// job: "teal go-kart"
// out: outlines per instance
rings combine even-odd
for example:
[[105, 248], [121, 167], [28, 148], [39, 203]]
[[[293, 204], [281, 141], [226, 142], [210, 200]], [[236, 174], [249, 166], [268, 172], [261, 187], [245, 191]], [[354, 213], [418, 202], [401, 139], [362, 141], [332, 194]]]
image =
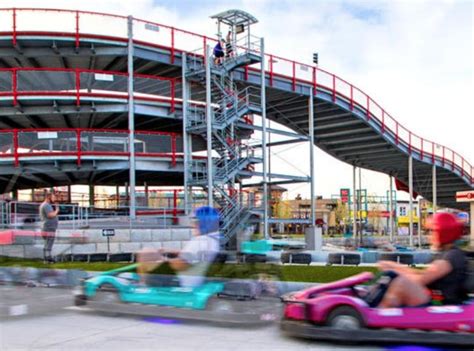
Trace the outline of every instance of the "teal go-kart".
[[[289, 253], [302, 253], [306, 245], [303, 243], [294, 242], [285, 240], [265, 239], [260, 240], [255, 240], [243, 241], [240, 246], [240, 252], [237, 253], [237, 261], [240, 263], [264, 263], [268, 261], [275, 260], [275, 256], [270, 253], [273, 251], [283, 251], [281, 257], [282, 263], [288, 262], [284, 259], [286, 253], [287, 258]], [[311, 256], [306, 253], [305, 263], [309, 264], [311, 261]]]
[[199, 320], [229, 324], [240, 324], [245, 325], [266, 324], [277, 319], [276, 313], [278, 300], [263, 296], [256, 298], [235, 298], [235, 294], [228, 294], [228, 286], [236, 286], [235, 282], [229, 281], [208, 281], [194, 288], [180, 287], [176, 280], [165, 279], [167, 283], [159, 286], [150, 286], [141, 284], [136, 270], [137, 264], [105, 272], [84, 280], [81, 285], [75, 292], [75, 306], [86, 306], [90, 309], [110, 315], [122, 314], [146, 316], [157, 316], [166, 318], [192, 320]]

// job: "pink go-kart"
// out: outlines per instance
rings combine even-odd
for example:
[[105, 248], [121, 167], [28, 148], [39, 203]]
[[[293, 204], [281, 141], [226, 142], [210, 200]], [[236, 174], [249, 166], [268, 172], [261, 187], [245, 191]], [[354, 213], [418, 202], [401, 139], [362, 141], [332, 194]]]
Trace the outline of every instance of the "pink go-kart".
[[474, 347], [474, 302], [473, 298], [460, 305], [453, 305], [399, 308], [372, 308], [362, 299], [368, 288], [360, 285], [371, 281], [375, 276], [371, 273], [362, 273], [352, 277], [288, 294], [281, 297], [284, 304], [284, 312], [280, 327], [286, 334], [299, 337], [348, 343], [403, 343], [440, 345], [447, 345], [461, 347]]

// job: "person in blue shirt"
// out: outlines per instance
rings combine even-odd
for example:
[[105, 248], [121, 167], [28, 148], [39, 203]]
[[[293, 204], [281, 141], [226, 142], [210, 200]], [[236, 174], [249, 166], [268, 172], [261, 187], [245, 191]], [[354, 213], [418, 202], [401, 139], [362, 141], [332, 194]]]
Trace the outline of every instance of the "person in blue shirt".
[[225, 45], [225, 41], [224, 39], [220, 39], [215, 46], [213, 51], [214, 59], [214, 63], [217, 65], [222, 64], [224, 56], [225, 56], [224, 49]]

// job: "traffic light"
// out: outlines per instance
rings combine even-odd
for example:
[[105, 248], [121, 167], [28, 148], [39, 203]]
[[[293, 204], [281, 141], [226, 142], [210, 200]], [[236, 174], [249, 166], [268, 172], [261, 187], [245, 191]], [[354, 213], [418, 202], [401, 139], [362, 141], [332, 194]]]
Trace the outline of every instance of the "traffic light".
[[318, 62], [318, 53], [313, 53], [313, 64], [314, 62], [317, 66]]

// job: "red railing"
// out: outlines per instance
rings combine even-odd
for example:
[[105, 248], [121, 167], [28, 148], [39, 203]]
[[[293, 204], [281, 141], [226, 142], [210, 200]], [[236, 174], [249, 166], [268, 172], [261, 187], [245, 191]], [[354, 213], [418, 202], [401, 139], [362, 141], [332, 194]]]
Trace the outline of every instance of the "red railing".
[[[409, 153], [417, 152], [433, 162], [435, 158], [440, 159], [443, 164], [449, 163], [452, 169], [459, 168], [462, 174], [469, 176], [472, 184], [474, 177], [474, 167], [457, 153], [450, 149], [418, 136], [401, 125], [369, 96], [351, 84], [335, 75], [317, 67], [273, 55], [265, 55], [266, 64], [270, 85], [274, 86], [276, 77], [287, 80], [293, 90], [297, 90], [297, 84], [313, 85], [315, 96], [327, 92], [334, 101], [338, 98], [346, 102], [351, 110], [358, 107], [368, 120], [373, 119], [377, 120], [382, 134], [392, 134], [397, 144], [405, 144]], [[3, 19], [0, 23], [0, 35], [11, 35], [13, 45], [17, 44], [19, 37], [26, 35], [58, 35], [64, 37], [70, 37], [74, 40], [76, 48], [80, 48], [81, 42], [93, 38], [122, 42], [127, 40], [128, 17], [124, 16], [85, 11], [28, 8], [16, 9], [0, 9]], [[200, 47], [203, 56], [206, 44], [213, 45], [216, 39], [188, 31], [149, 21], [137, 19], [133, 19], [133, 26], [134, 42], [169, 50], [171, 54], [170, 63], [175, 63], [175, 55], [184, 52], [191, 52], [196, 53], [196, 46]], [[248, 77], [249, 70], [258, 70], [261, 64], [256, 64], [251, 67], [245, 67], [245, 77]], [[11, 21], [6, 20], [10, 15]], [[13, 74], [12, 81], [16, 78]]]
[[[128, 99], [128, 74], [122, 72], [79, 69], [47, 68], [0, 68], [0, 96], [11, 96], [14, 106], [18, 105], [18, 100], [26, 96], [68, 96], [75, 99], [77, 107], [81, 102], [81, 98], [94, 97]], [[134, 74], [134, 98], [138, 100], [164, 102], [171, 105], [171, 112], [175, 111], [176, 104], [181, 101], [176, 98], [176, 79], [172, 78], [148, 75]]]
[[[22, 159], [36, 157], [61, 157], [70, 156], [75, 158], [78, 166], [85, 157], [90, 156], [129, 157], [129, 131], [125, 130], [103, 129], [71, 129], [67, 128], [59, 129], [26, 129], [0, 130], [0, 159], [11, 158], [17, 167]], [[151, 131], [135, 131], [135, 153], [137, 157], [146, 157], [167, 158], [171, 159], [171, 165], [176, 167], [177, 159], [182, 157], [182, 150], [177, 149], [177, 139], [183, 136], [174, 133]]]

